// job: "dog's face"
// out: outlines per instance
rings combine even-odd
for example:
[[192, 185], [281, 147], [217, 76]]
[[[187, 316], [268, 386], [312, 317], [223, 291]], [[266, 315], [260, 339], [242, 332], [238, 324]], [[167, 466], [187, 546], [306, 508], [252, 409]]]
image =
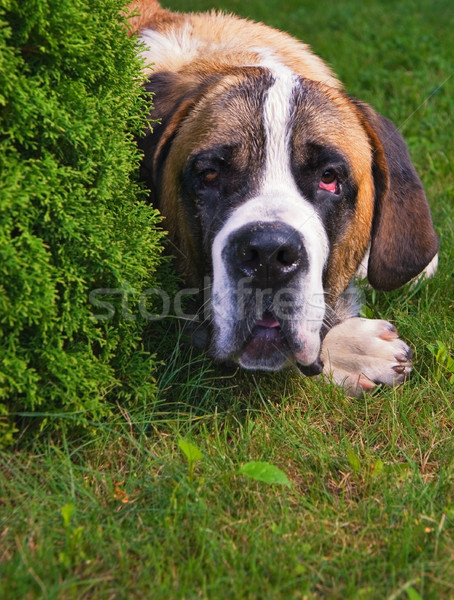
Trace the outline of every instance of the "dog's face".
[[[182, 269], [191, 285], [200, 286], [205, 274], [212, 276], [212, 352], [218, 359], [233, 360], [248, 369], [278, 370], [291, 361], [307, 367], [316, 361], [320, 350], [320, 334], [327, 304], [334, 302], [352, 277], [370, 245], [369, 275], [374, 286], [389, 289], [400, 285], [421, 271], [437, 251], [425, 198], [400, 137], [387, 121], [339, 91], [303, 78], [287, 70], [254, 66], [233, 68], [212, 74], [160, 72], [150, 78], [150, 88], [156, 93], [154, 116], [163, 120], [142, 143], [145, 153], [143, 172], [165, 217], [171, 238], [181, 254]], [[421, 213], [408, 224], [411, 233], [399, 232], [398, 218], [412, 205]], [[413, 240], [412, 248], [408, 240], [400, 241], [405, 235]]]
[[[207, 119], [202, 139], [196, 139], [198, 126], [187, 135], [191, 143], [181, 173], [181, 198], [191, 215], [197, 214], [204, 255], [209, 258], [213, 277], [212, 300], [214, 354], [221, 359], [235, 359], [243, 368], [277, 370], [294, 358], [303, 365], [311, 365], [318, 358], [325, 305], [324, 289], [329, 273], [345, 287], [367, 246], [373, 211], [373, 191], [369, 140], [359, 122], [343, 105], [341, 95], [330, 98], [317, 86], [289, 72], [277, 76], [264, 69], [244, 70], [236, 75], [237, 82], [201, 104], [199, 110]], [[351, 228], [355, 230], [355, 261], [344, 255], [336, 261], [330, 250], [342, 246], [346, 234], [352, 251]], [[360, 193], [362, 206], [357, 206]]]

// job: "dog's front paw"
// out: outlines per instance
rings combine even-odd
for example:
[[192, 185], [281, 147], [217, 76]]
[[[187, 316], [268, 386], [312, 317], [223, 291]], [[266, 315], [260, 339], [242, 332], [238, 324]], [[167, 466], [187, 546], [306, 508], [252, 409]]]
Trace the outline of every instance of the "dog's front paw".
[[321, 358], [324, 364], [323, 375], [328, 379], [333, 381], [344, 388], [350, 395], [361, 395], [366, 391], [371, 390], [380, 384], [384, 384], [393, 386], [402, 383], [410, 374], [412, 367], [412, 351], [398, 336], [396, 328], [389, 322], [382, 320], [372, 320], [361, 318], [351, 318], [333, 327], [327, 334], [322, 344]]

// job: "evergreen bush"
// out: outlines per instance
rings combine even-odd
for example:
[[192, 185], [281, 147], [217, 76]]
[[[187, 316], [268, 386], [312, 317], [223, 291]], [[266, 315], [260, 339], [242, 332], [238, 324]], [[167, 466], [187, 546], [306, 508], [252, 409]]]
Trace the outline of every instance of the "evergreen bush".
[[[129, 37], [120, 14], [125, 0], [0, 0], [0, 442], [9, 444], [17, 415], [39, 415], [42, 427], [55, 415], [65, 416], [64, 422], [86, 423], [109, 414], [109, 398], [153, 397], [155, 358], [140, 345], [146, 321], [118, 310], [106, 320], [94, 319], [89, 293], [98, 288], [122, 289], [130, 294], [156, 286], [162, 234], [157, 226], [160, 217], [147, 203], [136, 179], [139, 157], [133, 137], [145, 125], [144, 93], [141, 87], [141, 67], [134, 38]], [[114, 293], [118, 309], [125, 297]]]

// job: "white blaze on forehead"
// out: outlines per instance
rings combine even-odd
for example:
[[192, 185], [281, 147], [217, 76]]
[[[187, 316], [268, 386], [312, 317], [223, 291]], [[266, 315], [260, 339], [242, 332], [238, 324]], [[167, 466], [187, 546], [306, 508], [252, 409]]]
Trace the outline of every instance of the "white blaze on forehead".
[[290, 115], [292, 92], [297, 83], [295, 75], [287, 69], [282, 69], [282, 72], [268, 92], [267, 98], [264, 107], [264, 124], [267, 142], [266, 151], [265, 189], [271, 185], [275, 184], [293, 187], [294, 183], [290, 170], [289, 154], [291, 129], [290, 122]]
[[263, 110], [263, 121], [266, 137], [266, 158], [262, 184], [256, 196], [234, 210], [214, 239], [212, 251], [214, 276], [213, 287], [213, 300], [214, 318], [218, 328], [218, 348], [222, 349], [223, 344], [228, 338], [235, 318], [234, 287], [235, 283], [229, 276], [222, 257], [222, 253], [232, 233], [250, 223], [280, 221], [290, 225], [300, 233], [303, 239], [308, 258], [308, 268], [298, 276], [299, 281], [294, 284], [298, 289], [299, 318], [305, 323], [300, 326], [302, 341], [314, 346], [311, 355], [317, 353], [318, 335], [324, 313], [322, 277], [323, 268], [328, 256], [328, 241], [322, 222], [310, 202], [306, 200], [297, 186], [291, 171], [290, 158], [290, 141], [292, 133], [291, 114], [294, 90], [299, 84], [298, 77], [285, 67], [278, 68], [273, 60], [270, 69], [275, 79], [268, 91]]

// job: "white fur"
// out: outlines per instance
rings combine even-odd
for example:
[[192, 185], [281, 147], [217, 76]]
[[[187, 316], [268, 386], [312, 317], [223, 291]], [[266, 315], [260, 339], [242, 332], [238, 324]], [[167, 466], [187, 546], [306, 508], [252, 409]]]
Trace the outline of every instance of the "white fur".
[[357, 269], [356, 274], [355, 272], [355, 277], [359, 279], [367, 279], [368, 265], [370, 253], [370, 246], [369, 246], [360, 264]]
[[141, 55], [144, 59], [147, 66], [153, 64], [159, 69], [168, 67], [172, 63], [180, 61], [189, 62], [194, 59], [200, 54], [203, 43], [191, 34], [191, 28], [190, 24], [186, 24], [177, 29], [169, 29], [163, 34], [151, 29], [144, 29], [139, 37], [139, 42], [143, 42], [147, 48], [141, 51]]
[[359, 318], [350, 318], [329, 330], [323, 342], [321, 354], [321, 358], [324, 364], [324, 375], [326, 379], [331, 380], [343, 387], [352, 395], [361, 395], [365, 390], [374, 388], [377, 384], [397, 385], [403, 382], [408, 376], [412, 369], [410, 348], [399, 338], [395, 329], [387, 321]]
[[279, 77], [279, 73], [282, 77], [289, 76], [287, 77], [293, 76], [293, 72], [287, 67], [283, 64], [278, 55], [276, 51], [269, 47], [252, 47], [251, 51], [257, 54], [260, 61], [259, 65], [268, 68], [275, 76]]
[[426, 275], [424, 276], [428, 278], [429, 278], [433, 276], [437, 270], [439, 257], [438, 253], [437, 253], [432, 260], [426, 267], [423, 271], [422, 274]]

